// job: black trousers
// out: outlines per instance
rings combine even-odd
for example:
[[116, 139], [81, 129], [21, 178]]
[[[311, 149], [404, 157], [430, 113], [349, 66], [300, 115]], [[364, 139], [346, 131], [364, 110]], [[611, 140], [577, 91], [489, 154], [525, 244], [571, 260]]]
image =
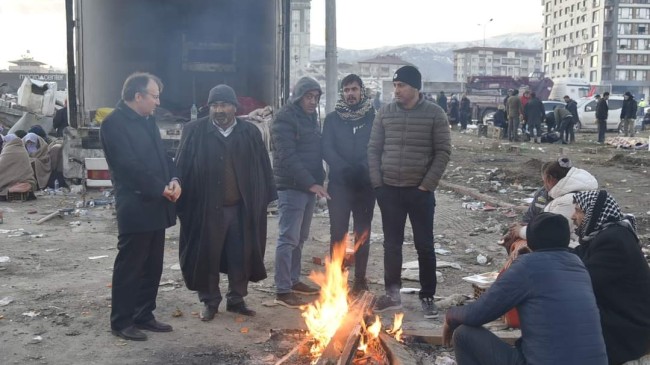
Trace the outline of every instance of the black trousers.
[[[228, 291], [226, 295], [228, 305], [234, 305], [243, 302], [244, 298], [247, 294], [248, 278], [244, 265], [244, 250], [243, 239], [242, 210], [240, 205], [223, 207], [223, 222], [215, 222], [215, 224], [220, 224], [225, 233], [225, 238], [221, 255], [223, 263], [224, 255], [228, 266]], [[209, 273], [208, 284], [209, 287], [207, 291], [199, 291], [198, 294], [200, 301], [211, 306], [218, 307], [222, 299], [221, 291], [219, 287], [220, 275], [218, 271]]]
[[111, 330], [121, 330], [134, 324], [144, 323], [154, 319], [153, 311], [156, 307], [156, 299], [163, 267], [165, 229], [155, 231], [130, 234], [122, 234], [118, 236], [118, 253], [115, 260], [113, 272], [112, 289]]
[[394, 298], [399, 298], [399, 291], [401, 287], [402, 257], [402, 250], [405, 226], [407, 215], [410, 220], [413, 231], [414, 242], [418, 257], [419, 269], [419, 276], [421, 287], [419, 295], [421, 299], [435, 296], [437, 283], [436, 272], [436, 257], [434, 248], [433, 231], [435, 204], [435, 197], [433, 192], [422, 191], [415, 187], [394, 187], [385, 185], [376, 190], [377, 200], [381, 210], [384, 236], [384, 277], [386, 294]]
[[598, 142], [603, 143], [605, 142], [605, 137], [607, 124], [606, 120], [597, 120], [598, 134]]
[[370, 238], [371, 224], [373, 216], [375, 203], [375, 198], [374, 191], [370, 185], [358, 190], [339, 184], [332, 184], [328, 185], [328, 192], [332, 198], [328, 201], [328, 205], [330, 221], [330, 254], [334, 244], [341, 242], [348, 232], [349, 226], [350, 214], [352, 213], [353, 221], [354, 243], [365, 233], [367, 233], [366, 239], [361, 244], [354, 255], [355, 263], [355, 267], [354, 276], [356, 280], [365, 279], [370, 247]]
[[560, 136], [562, 140], [563, 143], [566, 143], [570, 141], [575, 141], [575, 138], [573, 126], [574, 123], [572, 118], [571, 117], [567, 117], [567, 118], [562, 119], [559, 129]]
[[526, 361], [520, 349], [516, 347], [511, 346], [500, 339], [490, 331], [482, 327], [473, 327], [462, 325], [453, 332], [453, 342], [456, 360], [459, 365], [525, 365]]

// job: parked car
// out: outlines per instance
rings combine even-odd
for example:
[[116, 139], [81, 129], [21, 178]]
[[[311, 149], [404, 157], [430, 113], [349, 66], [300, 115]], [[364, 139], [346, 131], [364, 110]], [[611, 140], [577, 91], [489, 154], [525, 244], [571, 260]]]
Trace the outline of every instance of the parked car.
[[[578, 130], [597, 130], [596, 118], [595, 114], [597, 101], [593, 98], [588, 98], [586, 99], [582, 99], [578, 101], [578, 111], [580, 122], [576, 124], [575, 129]], [[607, 123], [607, 130], [613, 130], [617, 131], [619, 129], [620, 119], [620, 114], [623, 103], [623, 95], [610, 95], [608, 102], [609, 109]]]

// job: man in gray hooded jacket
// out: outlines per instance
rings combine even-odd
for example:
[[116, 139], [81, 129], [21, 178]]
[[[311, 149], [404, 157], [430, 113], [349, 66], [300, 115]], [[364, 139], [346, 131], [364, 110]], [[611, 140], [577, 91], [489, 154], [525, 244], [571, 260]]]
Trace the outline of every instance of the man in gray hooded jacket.
[[314, 295], [320, 291], [300, 281], [302, 247], [308, 237], [316, 196], [320, 198], [330, 198], [323, 186], [325, 174], [322, 163], [321, 134], [317, 110], [322, 91], [317, 81], [308, 77], [303, 77], [296, 83], [290, 102], [279, 111], [271, 127], [271, 135], [274, 149], [273, 154], [273, 170], [278, 192], [279, 226], [279, 234], [276, 248], [275, 267], [276, 303], [291, 308], [298, 308], [307, 302], [295, 294]]

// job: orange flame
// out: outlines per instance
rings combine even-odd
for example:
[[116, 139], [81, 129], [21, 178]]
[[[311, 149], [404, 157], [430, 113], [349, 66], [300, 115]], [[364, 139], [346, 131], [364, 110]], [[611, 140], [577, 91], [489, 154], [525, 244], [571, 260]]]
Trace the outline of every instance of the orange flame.
[[395, 316], [392, 329], [387, 331], [390, 334], [394, 336], [396, 340], [401, 342], [402, 341], [401, 336], [403, 331], [402, 330], [402, 325], [404, 314], [405, 313], [395, 313]]
[[[311, 272], [309, 278], [321, 287], [319, 299], [303, 308], [302, 315], [308, 328], [310, 335], [315, 339], [310, 351], [315, 358], [320, 356], [342, 323], [349, 309], [347, 300], [348, 288], [347, 280], [348, 272], [344, 269], [343, 264], [346, 254], [348, 238], [347, 233], [342, 241], [334, 245], [331, 257], [325, 259], [325, 272]], [[368, 235], [366, 232], [357, 238], [354, 248], [355, 252], [364, 242]]]
[[373, 339], [378, 338], [380, 331], [382, 326], [380, 318], [377, 314], [376, 314], [375, 321], [371, 326], [367, 328], [367, 331], [369, 335], [369, 338]]

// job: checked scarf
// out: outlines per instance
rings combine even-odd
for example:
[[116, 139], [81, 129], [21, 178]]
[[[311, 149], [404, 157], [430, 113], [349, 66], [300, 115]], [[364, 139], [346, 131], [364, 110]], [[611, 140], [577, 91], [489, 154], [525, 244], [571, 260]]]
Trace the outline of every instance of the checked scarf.
[[603, 229], [612, 224], [618, 223], [622, 221], [634, 231], [636, 227], [634, 217], [629, 215], [623, 215], [618, 204], [610, 194], [604, 190], [596, 191], [587, 191], [575, 193], [573, 198], [575, 203], [585, 212], [584, 218], [580, 225], [576, 228], [576, 234], [580, 237], [581, 241], [589, 241], [594, 237]]
[[364, 117], [372, 108], [372, 104], [366, 94], [366, 90], [364, 84], [360, 85], [361, 91], [361, 101], [355, 105], [349, 106], [345, 101], [344, 95], [342, 90], [340, 91], [339, 98], [335, 106], [335, 109], [337, 113], [342, 119], [351, 121], [358, 120]]

